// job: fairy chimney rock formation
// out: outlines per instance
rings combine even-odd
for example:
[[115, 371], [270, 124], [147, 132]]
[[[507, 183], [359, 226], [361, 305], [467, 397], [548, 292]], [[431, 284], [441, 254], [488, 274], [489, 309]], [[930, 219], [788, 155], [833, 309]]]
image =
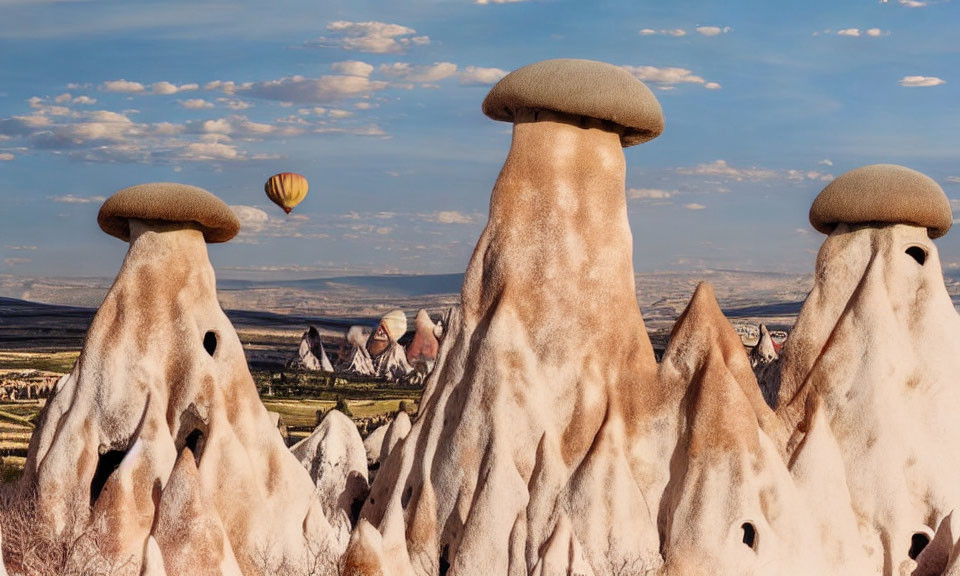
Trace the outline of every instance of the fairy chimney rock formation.
[[949, 202], [937, 183], [917, 172], [900, 166], [877, 165], [859, 168], [840, 176], [815, 199], [810, 215], [812, 226], [828, 234], [817, 256], [814, 283], [781, 354], [781, 382], [776, 413], [798, 441], [804, 436], [800, 424], [808, 396], [817, 394], [842, 455], [854, 507], [859, 511], [867, 545], [884, 553], [883, 573], [907, 573], [944, 518], [960, 506], [960, 447], [946, 439], [960, 437], [960, 388], [956, 387], [960, 364], [960, 319], [946, 289], [936, 246], [931, 240], [946, 233], [953, 221]]
[[393, 310], [382, 317], [375, 331], [370, 336], [366, 343], [367, 349], [371, 357], [375, 358], [380, 355], [388, 349], [390, 345], [395, 343], [405, 334], [407, 327], [407, 320], [405, 315], [402, 310]]
[[334, 369], [327, 355], [321, 339], [320, 331], [314, 326], [310, 326], [308, 330], [302, 335], [297, 357], [294, 359], [293, 364], [307, 370], [316, 371], [333, 372]]
[[[231, 554], [244, 574], [268, 573], [274, 565], [303, 566], [316, 560], [313, 551], [337, 546], [310, 477], [286, 447], [259, 398], [236, 333], [217, 301], [214, 271], [208, 259], [206, 242], [227, 242], [239, 229], [238, 219], [222, 201], [200, 188], [160, 182], [119, 191], [102, 205], [98, 220], [105, 232], [129, 241], [128, 253], [114, 283], [90, 325], [82, 351], [69, 376], [59, 382], [42, 415], [31, 442], [21, 487], [36, 494], [41, 520], [56, 532], [107, 529], [107, 537], [94, 540], [107, 567], [131, 559], [137, 565], [152, 553], [152, 570], [177, 564], [169, 558], [172, 533], [196, 533], [217, 542], [215, 526], [222, 526], [223, 546], [206, 546], [212, 555], [191, 559], [196, 572], [228, 572]], [[176, 528], [162, 522], [164, 509], [176, 511]], [[196, 518], [185, 513], [204, 508]]]
[[581, 60], [549, 60], [512, 72], [492, 89], [482, 108], [491, 118], [514, 122], [512, 146], [492, 193], [489, 219], [465, 275], [460, 308], [451, 313], [434, 371], [428, 379], [416, 421], [407, 436], [383, 461], [345, 558], [346, 565], [364, 574], [440, 574], [502, 574], [556, 565], [562, 545], [580, 551], [559, 570], [590, 566], [594, 574], [609, 573], [614, 564], [657, 565], [658, 537], [640, 485], [645, 485], [646, 462], [629, 441], [642, 425], [648, 387], [656, 387], [656, 363], [637, 302], [632, 263], [632, 238], [627, 217], [623, 147], [652, 139], [663, 130], [663, 116], [653, 93], [623, 69], [611, 65]]
[[427, 372], [431, 371], [436, 358], [439, 346], [439, 341], [436, 335], [438, 330], [425, 309], [419, 310], [415, 319], [415, 334], [406, 351], [407, 359], [411, 366], [416, 367], [418, 363], [424, 363], [427, 368]]
[[[773, 411], [763, 401], [738, 334], [723, 315], [708, 283], [699, 285], [686, 310], [680, 316], [660, 367], [661, 385], [672, 397], [663, 407], [667, 414], [675, 414], [676, 441], [670, 460], [673, 471], [659, 507], [665, 563], [661, 576], [773, 574], [803, 576], [811, 574], [864, 575], [865, 555], [855, 535], [857, 529], [843, 483], [842, 466], [833, 466], [832, 455], [817, 444], [798, 454], [804, 464], [813, 460], [817, 471], [801, 470], [800, 486], [791, 475], [782, 454], [781, 433]], [[806, 474], [829, 472], [839, 468], [841, 485], [817, 483], [809, 494], [805, 490]], [[820, 515], [820, 508], [807, 500], [837, 496], [831, 502], [840, 504]]]

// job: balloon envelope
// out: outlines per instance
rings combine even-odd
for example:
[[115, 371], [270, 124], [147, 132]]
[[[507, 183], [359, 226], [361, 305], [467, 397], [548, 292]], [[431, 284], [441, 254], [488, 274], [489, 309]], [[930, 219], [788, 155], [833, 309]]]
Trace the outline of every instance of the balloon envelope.
[[308, 190], [308, 183], [306, 178], [299, 174], [290, 172], [283, 172], [271, 176], [266, 182], [264, 188], [266, 194], [270, 200], [282, 208], [287, 214], [306, 197]]

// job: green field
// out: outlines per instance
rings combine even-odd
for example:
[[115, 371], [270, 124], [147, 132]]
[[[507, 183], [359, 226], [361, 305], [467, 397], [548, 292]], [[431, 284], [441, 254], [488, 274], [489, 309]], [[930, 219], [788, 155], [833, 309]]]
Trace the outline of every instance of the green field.
[[[322, 414], [335, 406], [338, 400], [343, 399], [356, 422], [398, 412], [401, 402], [406, 402], [410, 410], [415, 410], [421, 394], [421, 388], [404, 387], [384, 382], [338, 375], [267, 370], [251, 370], [252, 375], [267, 410], [280, 413], [282, 424], [287, 427], [291, 443], [308, 435], [317, 424], [318, 412]], [[44, 400], [0, 401], [0, 481], [9, 482], [19, 477], [22, 471], [29, 441]], [[20, 353], [0, 352], [0, 381], [6, 376], [18, 375], [22, 370], [41, 370], [45, 373], [69, 371], [78, 353]]]

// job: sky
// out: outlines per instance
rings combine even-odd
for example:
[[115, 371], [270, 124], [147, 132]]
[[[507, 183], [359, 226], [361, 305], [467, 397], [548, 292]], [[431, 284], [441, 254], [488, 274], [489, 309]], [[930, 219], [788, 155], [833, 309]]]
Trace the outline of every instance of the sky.
[[[560, 0], [389, 0], [236, 2], [0, 0], [0, 276], [112, 276], [118, 270], [127, 244], [100, 232], [95, 217], [102, 201], [117, 190], [143, 182], [174, 181], [205, 187], [235, 208], [243, 227], [236, 240], [209, 248], [218, 276], [239, 278], [298, 278], [348, 274], [463, 272], [487, 219], [490, 192], [510, 146], [511, 125], [485, 118], [480, 104], [492, 85], [509, 71], [539, 60], [562, 57], [600, 60], [624, 67], [653, 90], [665, 112], [666, 130], [657, 140], [626, 149], [628, 211], [633, 232], [635, 268], [640, 272], [713, 268], [799, 273], [810, 272], [822, 238], [806, 220], [811, 200], [834, 176], [869, 163], [897, 163], [922, 171], [938, 181], [960, 213], [960, 1], [910, 0], [781, 3], [765, 1], [583, 2]], [[299, 172], [310, 181], [310, 195], [289, 217], [266, 199], [262, 182], [281, 170]], [[937, 241], [945, 269], [960, 267], [960, 230]]]

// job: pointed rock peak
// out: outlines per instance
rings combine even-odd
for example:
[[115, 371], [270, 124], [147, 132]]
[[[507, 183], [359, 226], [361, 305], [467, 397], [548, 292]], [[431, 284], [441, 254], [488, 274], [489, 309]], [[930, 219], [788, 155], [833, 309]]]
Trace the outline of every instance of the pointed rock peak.
[[362, 519], [353, 532], [346, 552], [344, 556], [343, 573], [370, 576], [383, 575], [386, 571], [386, 561], [384, 557], [383, 542], [381, 535], [367, 520]]
[[185, 447], [180, 451], [168, 481], [168, 489], [171, 485], [176, 486], [183, 485], [190, 486], [199, 481], [199, 473], [194, 454], [189, 447]]
[[751, 354], [755, 363], [763, 363], [765, 364], [777, 359], [778, 354], [773, 340], [765, 324], [760, 324], [760, 336], [757, 344], [753, 349]]
[[[786, 434], [769, 407], [764, 400], [745, 349], [740, 338], [721, 310], [710, 284], [703, 281], [697, 288], [687, 307], [677, 322], [664, 358], [664, 365], [670, 366], [677, 372], [676, 376], [687, 386], [681, 388], [691, 400], [696, 397], [698, 403], [714, 403], [720, 400], [737, 404], [745, 403], [753, 417], [742, 422], [751, 431], [757, 423], [780, 448], [785, 444]], [[724, 388], [734, 385], [740, 389], [736, 392]], [[756, 438], [755, 430], [750, 437]]]
[[417, 314], [415, 320], [415, 325], [418, 330], [424, 329], [432, 332], [434, 329], [435, 324], [434, 324], [429, 315], [425, 309], [420, 309]]
[[744, 375], [744, 368], [750, 369], [742, 343], [732, 326], [723, 314], [716, 300], [712, 286], [705, 281], [698, 285], [687, 307], [676, 322], [664, 359], [671, 361], [683, 372], [691, 374], [702, 365], [709, 352], [719, 356], [725, 364], [730, 364], [732, 370], [739, 378]]
[[[701, 282], [675, 327], [663, 362], [672, 366], [686, 397], [686, 410], [690, 425], [690, 453], [702, 450], [706, 452], [719, 448], [732, 448], [747, 442], [752, 446], [757, 446], [757, 429], [760, 416], [754, 408], [764, 404], [740, 339], [721, 311], [710, 284]], [[757, 398], [751, 399], [749, 393], [751, 385]]]

